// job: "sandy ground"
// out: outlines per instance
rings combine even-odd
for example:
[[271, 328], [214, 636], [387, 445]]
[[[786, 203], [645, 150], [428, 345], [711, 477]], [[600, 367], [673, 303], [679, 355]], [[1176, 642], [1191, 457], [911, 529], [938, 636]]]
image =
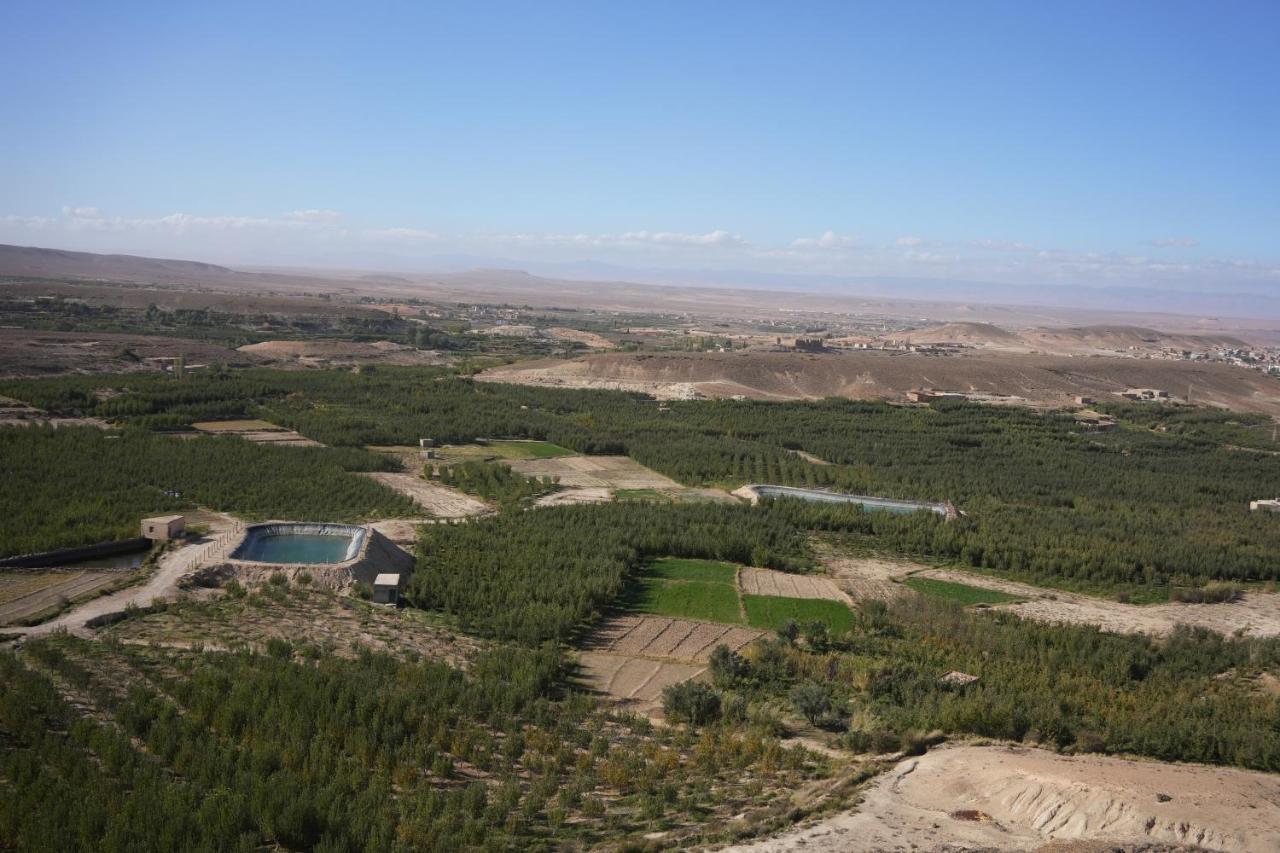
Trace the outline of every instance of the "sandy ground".
[[1053, 355], [970, 350], [947, 356], [875, 351], [838, 352], [819, 354], [750, 351], [730, 353], [595, 353], [568, 360], [539, 360], [492, 368], [476, 377], [480, 380], [560, 387], [617, 389], [647, 393], [661, 399], [744, 396], [755, 399], [819, 399], [829, 396], [863, 399], [903, 400], [907, 391], [925, 386], [986, 396], [990, 399], [1018, 398], [1030, 405], [1050, 407], [1072, 406], [1077, 395], [1118, 400], [1117, 394], [1129, 387], [1165, 388], [1180, 394], [1192, 384], [1198, 403], [1280, 416], [1280, 384], [1260, 372], [1224, 364], [1125, 357]]
[[606, 696], [623, 709], [646, 715], [656, 715], [661, 707], [662, 692], [667, 687], [696, 677], [706, 670], [706, 665], [691, 664], [599, 653], [582, 653], [579, 658], [581, 669], [580, 674], [587, 687]]
[[906, 759], [873, 783], [858, 809], [786, 832], [774, 838], [731, 848], [736, 851], [846, 851], [1035, 850], [1054, 840], [1093, 840], [1124, 844], [1167, 843], [1220, 851], [1280, 851], [1280, 776], [1225, 768], [1090, 756], [1069, 757], [1038, 749], [997, 746], [960, 746], [935, 750], [922, 757]]
[[936, 569], [912, 561], [872, 557], [845, 556], [824, 542], [815, 542], [814, 546], [821, 562], [838, 586], [856, 600], [871, 598], [890, 600], [910, 594], [910, 590], [898, 581], [908, 576], [929, 577], [1008, 593], [1020, 597], [1021, 601], [989, 606], [1041, 621], [1096, 625], [1106, 631], [1118, 633], [1142, 633], [1154, 636], [1168, 635], [1180, 624], [1206, 628], [1222, 634], [1240, 633], [1257, 637], [1280, 636], [1280, 594], [1248, 591], [1236, 602], [1216, 604], [1173, 603], [1154, 605], [1136, 605], [954, 570]]
[[836, 601], [848, 604], [852, 603], [851, 598], [830, 579], [811, 575], [802, 575], [757, 568], [742, 568], [739, 573], [738, 580], [741, 591], [746, 594], [787, 597], [807, 599], [822, 599]]
[[622, 615], [604, 619], [583, 643], [579, 657], [586, 685], [639, 713], [658, 715], [662, 690], [667, 686], [696, 677], [705, 671], [711, 651], [721, 643], [736, 651], [764, 634], [751, 628], [648, 615]]
[[561, 327], [552, 327], [545, 330], [547, 335], [556, 339], [580, 343], [592, 349], [614, 349], [614, 343], [596, 333]]
[[620, 489], [651, 489], [677, 497], [713, 500], [732, 500], [731, 496], [722, 490], [687, 487], [646, 467], [626, 456], [575, 456], [539, 459], [512, 460], [508, 463], [514, 471], [529, 476], [558, 477], [563, 491], [554, 503], [589, 502], [609, 499], [600, 495]]
[[279, 340], [247, 345], [238, 348], [237, 352], [270, 362], [292, 363], [297, 366], [319, 367], [342, 365], [376, 363], [394, 365], [435, 365], [448, 363], [451, 359], [438, 353], [388, 341], [368, 342], [340, 341], [298, 341]]
[[[260, 359], [212, 343], [171, 337], [100, 332], [62, 332], [21, 329], [0, 329], [0, 377], [23, 376], [44, 376], [71, 373], [159, 372], [161, 362], [147, 360], [183, 355], [188, 366], [218, 362], [235, 367], [249, 366], [261, 363]], [[51, 282], [34, 287], [41, 295], [47, 295], [59, 285]], [[5, 286], [2, 292], [13, 293], [15, 286]]]
[[557, 506], [573, 504], [595, 503], [610, 502], [613, 498], [612, 491], [607, 488], [574, 488], [564, 489], [539, 497], [534, 504], [538, 506]]
[[281, 446], [322, 446], [320, 442], [308, 438], [292, 430], [277, 426], [264, 421], [234, 421], [230, 422], [204, 422], [193, 424], [193, 428], [200, 432], [217, 435], [235, 435], [256, 443], [269, 444]]
[[416, 475], [407, 473], [373, 472], [363, 474], [411, 498], [433, 516], [440, 518], [462, 518], [492, 512], [491, 508], [481, 501], [462, 492], [424, 480]]
[[1280, 636], [1280, 594], [1248, 591], [1236, 602], [1213, 604], [1173, 603], [1143, 606], [1124, 603], [955, 571], [930, 569], [919, 575], [1012, 593], [1027, 600], [992, 606], [1024, 617], [1044, 621], [1099, 625], [1103, 630], [1119, 633], [1141, 633], [1158, 636], [1167, 635], [1179, 624], [1201, 627], [1223, 634], [1241, 633], [1247, 636], [1263, 637]]
[[240, 523], [231, 516], [206, 511], [201, 513], [201, 522], [210, 525], [210, 535], [170, 550], [159, 558], [157, 568], [144, 583], [92, 600], [57, 618], [33, 627], [12, 629], [28, 636], [41, 636], [62, 629], [79, 636], [89, 636], [92, 632], [86, 625], [91, 619], [108, 614], [120, 612], [130, 605], [145, 607], [157, 600], [171, 597], [178, 592], [180, 579], [204, 563], [216, 558], [234, 545]]
[[833, 578], [838, 586], [855, 600], [870, 599], [892, 600], [906, 594], [909, 590], [893, 580], [913, 572], [926, 569], [924, 565], [903, 560], [881, 558], [845, 556], [823, 542], [814, 542], [813, 546], [822, 564]]

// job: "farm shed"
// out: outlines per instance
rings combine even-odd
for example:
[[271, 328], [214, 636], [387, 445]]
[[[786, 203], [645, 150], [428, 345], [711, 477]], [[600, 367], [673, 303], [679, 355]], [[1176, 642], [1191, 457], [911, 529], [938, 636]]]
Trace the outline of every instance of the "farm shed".
[[185, 517], [181, 515], [172, 515], [146, 518], [142, 520], [141, 525], [142, 536], [148, 539], [166, 541], [182, 537], [185, 531]]

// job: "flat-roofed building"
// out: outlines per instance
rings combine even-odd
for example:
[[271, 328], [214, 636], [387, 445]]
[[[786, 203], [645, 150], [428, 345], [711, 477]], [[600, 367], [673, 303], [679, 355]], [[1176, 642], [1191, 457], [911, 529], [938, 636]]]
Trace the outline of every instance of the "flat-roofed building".
[[181, 515], [164, 516], [144, 518], [141, 523], [142, 536], [148, 539], [166, 541], [181, 538], [185, 532], [185, 517]]

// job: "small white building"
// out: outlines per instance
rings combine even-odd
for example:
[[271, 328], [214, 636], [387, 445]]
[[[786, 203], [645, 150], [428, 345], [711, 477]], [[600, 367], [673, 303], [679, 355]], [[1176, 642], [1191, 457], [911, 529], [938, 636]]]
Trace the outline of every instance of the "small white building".
[[141, 523], [141, 532], [143, 537], [154, 540], [166, 541], [181, 538], [185, 532], [185, 517], [181, 515], [171, 515], [158, 517], [144, 518]]
[[1280, 513], [1280, 498], [1250, 501], [1250, 512], [1263, 512]]
[[384, 573], [376, 576], [373, 587], [373, 603], [394, 605], [398, 604], [402, 581], [402, 574]]

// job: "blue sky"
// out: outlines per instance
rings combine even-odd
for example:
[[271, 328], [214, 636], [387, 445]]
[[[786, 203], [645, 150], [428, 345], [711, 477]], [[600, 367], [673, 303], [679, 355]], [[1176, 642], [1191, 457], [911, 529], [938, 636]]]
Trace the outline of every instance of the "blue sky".
[[1280, 3], [598, 3], [374, 4], [367, 11], [349, 3], [9, 3], [0, 8], [0, 105], [9, 121], [0, 141], [0, 241], [104, 251], [135, 251], [237, 262], [425, 264], [443, 254], [537, 262], [591, 260], [641, 267], [728, 268], [775, 272], [975, 278], [1017, 283], [1076, 283], [1280, 290]]

